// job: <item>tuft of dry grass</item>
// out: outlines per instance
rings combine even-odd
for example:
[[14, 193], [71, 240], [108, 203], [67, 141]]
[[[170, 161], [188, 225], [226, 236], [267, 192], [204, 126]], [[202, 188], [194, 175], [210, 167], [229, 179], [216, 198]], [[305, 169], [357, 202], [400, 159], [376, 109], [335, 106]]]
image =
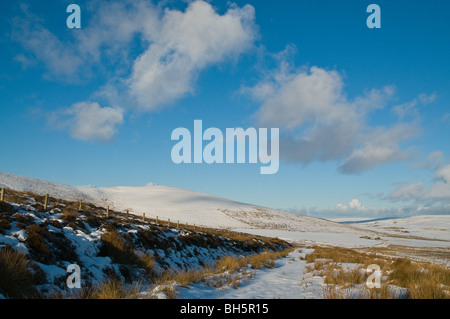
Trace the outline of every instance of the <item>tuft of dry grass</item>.
[[122, 281], [118, 280], [108, 280], [93, 288], [92, 288], [87, 292], [83, 293], [86, 299], [127, 299], [134, 298], [139, 292], [139, 284], [130, 287], [126, 287]]
[[62, 215], [62, 219], [68, 222], [68, 223], [75, 222], [79, 216], [79, 213], [78, 208], [75, 204], [71, 204], [61, 209]]
[[328, 259], [333, 261], [337, 263], [352, 263], [361, 264], [367, 266], [371, 264], [375, 264], [379, 265], [382, 270], [386, 266], [390, 264], [391, 261], [385, 257], [380, 257], [374, 254], [371, 254], [359, 252], [353, 249], [338, 247], [334, 247], [314, 246], [314, 251], [311, 253], [306, 255], [305, 259], [307, 263], [314, 262], [317, 258], [324, 259]]
[[30, 263], [27, 259], [26, 255], [20, 253], [11, 248], [4, 247], [0, 249], [0, 292], [7, 297], [17, 298], [21, 298], [25, 297], [35, 290], [32, 288], [33, 281], [33, 274], [29, 271]]
[[[325, 277], [324, 282], [326, 285], [323, 291], [325, 298], [347, 298], [351, 294], [355, 295], [356, 288], [358, 298], [395, 298], [389, 288], [390, 284], [408, 289], [407, 297], [415, 299], [450, 299], [450, 270], [439, 265], [428, 263], [420, 263], [404, 258], [398, 258], [394, 259], [386, 257], [382, 257], [372, 254], [362, 253], [352, 249], [333, 247], [324, 247], [316, 246], [313, 253], [306, 255], [305, 259], [308, 263], [307, 268], [308, 271], [318, 271]], [[364, 284], [367, 275], [363, 270], [370, 264], [377, 264], [386, 278], [385, 282], [381, 284], [381, 288], [375, 289], [366, 289]], [[345, 270], [335, 264], [337, 263], [353, 263], [357, 265], [355, 268]]]
[[116, 230], [113, 230], [102, 235], [101, 239], [102, 243], [100, 250], [100, 254], [104, 256], [109, 256], [115, 262], [121, 264], [139, 264], [140, 260], [136, 255], [133, 247], [126, 242]]
[[408, 288], [411, 298], [416, 299], [450, 299], [450, 269], [447, 269], [435, 264], [419, 263], [403, 258], [399, 258], [393, 262], [392, 267], [391, 265], [392, 270], [389, 276], [393, 283], [399, 286]]
[[147, 253], [142, 253], [138, 255], [137, 254], [138, 261], [138, 265], [146, 271], [149, 278], [153, 280], [157, 275], [155, 269], [155, 258], [151, 255]]
[[178, 270], [180, 271], [167, 270], [163, 272], [159, 276], [155, 278], [155, 284], [162, 287], [167, 286], [168, 282], [170, 284], [176, 283], [184, 287], [192, 283], [198, 283], [202, 281], [206, 276], [206, 271], [201, 269], [193, 269], [189, 270]]
[[359, 284], [364, 284], [366, 278], [365, 272], [362, 268], [362, 264], [356, 267], [351, 269], [344, 269], [341, 267], [339, 267], [332, 263], [325, 271], [325, 278], [324, 283], [329, 284], [344, 286]]
[[232, 273], [236, 271], [242, 267], [245, 266], [247, 260], [244, 258], [237, 258], [233, 256], [227, 256], [220, 258], [216, 263], [215, 267], [216, 269], [216, 273], [218, 273], [227, 272]]
[[251, 264], [251, 268], [256, 269], [260, 269], [261, 267], [274, 268], [275, 266], [275, 260], [286, 256], [294, 249], [292, 248], [288, 248], [281, 251], [266, 251], [263, 253], [248, 256], [247, 258], [247, 262]]

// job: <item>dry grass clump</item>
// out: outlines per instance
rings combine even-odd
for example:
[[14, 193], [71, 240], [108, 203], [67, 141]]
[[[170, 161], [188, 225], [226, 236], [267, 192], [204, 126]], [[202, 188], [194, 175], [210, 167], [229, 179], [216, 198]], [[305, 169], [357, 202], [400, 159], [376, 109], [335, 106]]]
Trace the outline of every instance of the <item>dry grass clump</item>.
[[91, 289], [85, 294], [87, 299], [127, 299], [134, 298], [139, 292], [139, 285], [136, 285], [128, 287], [120, 280], [109, 280], [102, 283], [96, 287]]
[[[311, 254], [306, 255], [305, 260], [310, 264], [308, 268], [309, 271], [317, 270], [325, 277], [324, 282], [326, 285], [324, 289], [324, 296], [327, 298], [345, 298], [356, 295], [359, 298], [396, 298], [388, 287], [392, 285], [408, 289], [407, 297], [414, 299], [450, 299], [450, 270], [439, 265], [428, 263], [420, 263], [404, 258], [398, 258], [394, 259], [386, 257], [382, 257], [372, 254], [362, 253], [352, 249], [333, 247], [324, 247], [316, 246]], [[371, 289], [366, 289], [364, 284], [368, 274], [364, 270], [371, 264], [375, 264], [379, 266], [385, 279], [381, 284], [381, 288]], [[357, 266], [348, 269], [344, 269], [336, 263], [353, 263]]]
[[47, 297], [50, 299], [131, 299], [135, 298], [140, 291], [140, 284], [138, 283], [131, 285], [125, 285], [125, 283], [119, 279], [115, 278], [111, 278], [99, 284], [94, 286], [88, 285], [80, 289], [73, 289], [68, 291], [60, 292], [56, 292]]
[[157, 283], [162, 284], [169, 282], [175, 282], [182, 286], [186, 286], [192, 283], [198, 283], [202, 281], [210, 273], [205, 269], [193, 269], [189, 270], [185, 270], [173, 271], [168, 270], [164, 271], [162, 275], [158, 278]]
[[322, 292], [325, 299], [391, 299], [396, 297], [389, 290], [387, 285], [383, 285], [378, 289], [366, 289], [363, 285], [355, 286], [345, 286], [343, 287], [336, 284], [328, 284], [323, 287]]
[[100, 256], [109, 256], [115, 263], [124, 264], [137, 264], [140, 262], [134, 251], [134, 249], [131, 244], [127, 243], [117, 231], [113, 230], [102, 235], [101, 239], [102, 243], [100, 250]]
[[135, 298], [140, 291], [139, 286], [141, 285], [137, 284], [131, 286], [127, 286], [120, 280], [115, 278], [113, 279], [109, 279], [95, 286], [89, 285], [80, 289], [75, 289], [68, 291], [60, 292], [56, 292], [47, 297], [50, 299], [130, 299]]
[[136, 255], [138, 260], [138, 266], [144, 269], [149, 277], [149, 279], [151, 279], [156, 278], [157, 274], [155, 270], [155, 258], [151, 255], [147, 253], [141, 253]]
[[255, 254], [257, 255], [252, 255], [246, 258], [251, 266], [252, 269], [259, 269], [264, 266], [268, 268], [274, 268], [274, 262], [272, 258], [271, 253], [267, 252], [263, 252], [265, 253]]
[[218, 273], [227, 272], [232, 273], [245, 266], [247, 262], [247, 259], [243, 257], [239, 258], [232, 256], [226, 256], [221, 258], [216, 262], [215, 267], [215, 272]]
[[417, 263], [400, 257], [399, 259], [395, 260], [391, 266], [392, 270], [389, 276], [393, 284], [408, 288], [411, 298], [416, 299], [450, 299], [450, 269], [447, 269], [435, 264]]
[[273, 268], [275, 267], [275, 260], [281, 258], [285, 257], [295, 248], [291, 247], [293, 248], [289, 248], [279, 251], [266, 251], [263, 253], [258, 254], [247, 257], [248, 261], [251, 265], [251, 268], [256, 269], [258, 269], [262, 267]]
[[33, 276], [29, 269], [31, 263], [27, 260], [27, 256], [18, 252], [11, 248], [4, 247], [0, 249], [0, 293], [9, 298], [21, 298], [25, 297], [34, 291], [32, 284], [33, 284]]
[[337, 263], [352, 263], [361, 264], [367, 266], [371, 264], [375, 264], [379, 265], [381, 269], [389, 265], [391, 261], [385, 257], [380, 257], [375, 254], [362, 253], [357, 251], [353, 249], [338, 247], [332, 247], [314, 246], [314, 252], [306, 255], [305, 259], [307, 263], [314, 262], [317, 258], [324, 259], [328, 259], [333, 261]]
[[360, 265], [350, 269], [345, 269], [333, 263], [325, 270], [325, 278], [324, 283], [327, 284], [338, 285], [343, 287], [348, 286], [359, 284], [364, 284], [366, 277], [365, 270], [362, 265]]
[[79, 213], [78, 208], [75, 204], [71, 204], [61, 209], [62, 215], [62, 219], [68, 222], [68, 223], [75, 222], [79, 216]]

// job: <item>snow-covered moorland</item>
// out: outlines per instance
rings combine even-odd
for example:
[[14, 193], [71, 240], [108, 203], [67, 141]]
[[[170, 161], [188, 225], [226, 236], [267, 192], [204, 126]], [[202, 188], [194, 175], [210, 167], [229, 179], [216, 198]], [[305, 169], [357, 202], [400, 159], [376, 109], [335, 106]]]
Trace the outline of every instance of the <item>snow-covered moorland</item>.
[[[0, 276], [0, 292], [4, 296], [19, 297], [42, 296], [46, 297], [67, 292], [68, 265], [77, 264], [81, 271], [81, 285], [86, 286], [94, 286], [112, 279], [128, 284], [138, 283], [151, 285], [157, 277], [166, 271], [177, 272], [202, 268], [225, 256], [242, 256], [260, 253], [267, 251], [278, 251], [290, 246], [287, 242], [272, 238], [256, 237], [239, 233], [173, 224], [156, 225], [154, 220], [144, 219], [111, 210], [107, 214], [105, 209], [84, 203], [79, 211], [79, 202], [71, 202], [49, 197], [47, 210], [44, 209], [45, 197], [33, 194], [7, 191], [7, 202], [0, 202], [0, 254], [10, 253], [11, 249], [26, 256], [30, 288], [17, 292], [8, 288], [9, 283], [2, 268]], [[8, 261], [0, 255], [0, 264], [6, 268]]]
[[[73, 290], [67, 291], [68, 265], [80, 265], [82, 287], [90, 289], [96, 285], [109, 289], [106, 298], [171, 298], [309, 298], [402, 297], [418, 295], [415, 287], [425, 287], [428, 295], [444, 298], [450, 296], [448, 288], [450, 245], [448, 216], [423, 216], [414, 218], [368, 221], [330, 221], [233, 201], [188, 190], [156, 185], [140, 187], [76, 187], [0, 172], [0, 188], [6, 189], [5, 202], [0, 202], [0, 297], [23, 296], [46, 296], [73, 297]], [[384, 264], [385, 291], [374, 294], [364, 286], [364, 273], [369, 261]], [[422, 278], [413, 287], [405, 288], [407, 283], [395, 277]], [[95, 291], [87, 295], [78, 293], [77, 297], [99, 298]], [[49, 194], [48, 208], [44, 210], [45, 194]], [[334, 253], [344, 249], [344, 254], [328, 254], [326, 246]], [[291, 252], [282, 249], [293, 246], [298, 247]], [[430, 261], [444, 266], [433, 265]]]

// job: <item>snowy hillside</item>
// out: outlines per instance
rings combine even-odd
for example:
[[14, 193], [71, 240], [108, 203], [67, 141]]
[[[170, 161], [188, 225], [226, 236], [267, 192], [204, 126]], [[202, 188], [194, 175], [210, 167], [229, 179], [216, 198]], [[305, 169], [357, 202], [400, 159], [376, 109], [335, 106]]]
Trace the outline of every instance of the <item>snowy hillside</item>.
[[450, 245], [449, 231], [450, 216], [426, 216], [403, 219], [391, 219], [382, 221], [347, 223], [343, 220], [333, 221], [301, 215], [230, 200], [190, 190], [158, 185], [150, 185], [139, 187], [126, 186], [110, 187], [102, 187], [72, 186], [0, 172], [0, 187], [21, 191], [26, 191], [68, 200], [89, 202], [123, 212], [127, 210], [132, 214], [154, 218], [193, 225], [232, 230], [269, 237], [278, 237], [285, 240], [297, 242], [304, 242], [351, 247], [384, 247], [395, 245], [449, 249]]
[[[448, 269], [450, 249], [448, 216], [420, 216], [412, 218], [354, 222], [357, 226], [305, 216], [233, 201], [187, 190], [155, 185], [140, 187], [76, 187], [0, 172], [0, 188], [6, 188], [5, 201], [0, 203], [0, 268], [10, 272], [0, 277], [0, 298], [39, 295], [67, 298], [66, 282], [68, 265], [77, 264], [83, 270], [82, 282], [87, 288], [98, 284], [94, 290], [88, 290], [90, 298], [97, 298], [103, 284], [120, 284], [117, 295], [107, 298], [128, 298], [123, 293], [139, 281], [140, 285], [133, 298], [225, 298], [336, 298], [340, 296], [368, 298], [368, 292], [362, 284], [366, 275], [364, 268], [369, 264], [386, 264], [383, 273], [388, 274], [405, 262], [405, 257], [418, 262], [432, 262]], [[392, 277], [384, 276], [388, 298], [402, 298], [415, 293], [414, 289]], [[329, 282], [339, 272], [348, 272], [360, 278], [350, 290]], [[432, 265], [429, 271], [422, 271], [425, 264], [417, 264], [415, 272], [433, 277], [435, 271], [448, 278], [448, 270]], [[443, 284], [438, 282], [437, 291], [442, 298], [448, 298], [450, 284], [448, 280]], [[270, 251], [275, 254], [285, 252], [288, 247], [286, 258], [269, 255], [264, 263], [258, 260]], [[17, 288], [15, 278], [21, 274], [27, 279], [23, 286]], [[43, 209], [44, 194], [51, 195], [48, 209]], [[299, 248], [291, 252], [292, 242]], [[155, 224], [156, 215], [161, 222]], [[172, 224], [165, 223], [170, 217]], [[399, 258], [397, 263], [390, 258]]]
[[191, 226], [173, 224], [169, 226], [155, 223], [150, 220], [131, 216], [112, 210], [106, 214], [105, 209], [86, 204], [79, 210], [78, 202], [72, 202], [50, 198], [50, 203], [47, 210], [42, 204], [44, 197], [28, 193], [20, 193], [8, 190], [5, 201], [0, 201], [0, 298], [9, 297], [52, 296], [56, 293], [66, 293], [67, 267], [72, 264], [78, 265], [82, 271], [82, 283], [87, 287], [114, 280], [118, 282], [134, 284], [138, 282], [148, 284], [153, 284], [173, 273], [198, 270], [208, 266], [213, 266], [216, 261], [228, 256], [233, 257], [248, 256], [269, 251], [277, 252], [292, 245], [276, 238], [256, 238], [249, 235], [204, 228], [200, 230]]
[[129, 210], [130, 213], [142, 216], [143, 213], [150, 218], [169, 219], [180, 222], [217, 228], [238, 229], [273, 229], [286, 231], [307, 232], [328, 232], [338, 234], [346, 233], [358, 236], [366, 235], [368, 231], [361, 231], [354, 227], [320, 219], [233, 201], [218, 197], [189, 190], [159, 185], [151, 185], [140, 187], [123, 186], [119, 187], [92, 187], [80, 186], [76, 187], [0, 172], [0, 186], [20, 191], [27, 191], [39, 194], [48, 194], [56, 198], [62, 198], [70, 200], [81, 200], [105, 207], [109, 206], [114, 209], [121, 211]]
[[42, 195], [48, 194], [56, 198], [62, 198], [68, 200], [74, 200], [72, 201], [82, 200], [86, 202], [93, 202], [95, 199], [71, 186], [39, 179], [32, 178], [3, 172], [0, 172], [0, 188], [7, 188], [18, 191], [25, 192], [30, 192]]

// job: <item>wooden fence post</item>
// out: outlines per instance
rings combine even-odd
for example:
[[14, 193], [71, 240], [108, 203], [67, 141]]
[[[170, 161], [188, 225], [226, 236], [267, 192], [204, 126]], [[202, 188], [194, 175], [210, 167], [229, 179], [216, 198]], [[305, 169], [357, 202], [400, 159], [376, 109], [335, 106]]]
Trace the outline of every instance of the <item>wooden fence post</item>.
[[126, 219], [128, 222], [129, 216], [129, 210], [126, 210]]
[[158, 225], [158, 216], [156, 216], [156, 225]]
[[177, 220], [177, 229], [179, 229], [179, 220]]
[[81, 211], [82, 205], [82, 200], [80, 200], [79, 207], [78, 211]]
[[168, 218], [167, 227], [171, 226], [170, 225], [170, 218]]
[[50, 195], [46, 194], [45, 197], [44, 206], [44, 210], [47, 210], [48, 200], [48, 196]]
[[106, 215], [107, 219], [109, 216], [109, 206], [107, 206]]
[[143, 213], [143, 217], [142, 218], [145, 223], [145, 213]]
[[0, 201], [4, 201], [4, 188], [1, 188], [0, 197]]

